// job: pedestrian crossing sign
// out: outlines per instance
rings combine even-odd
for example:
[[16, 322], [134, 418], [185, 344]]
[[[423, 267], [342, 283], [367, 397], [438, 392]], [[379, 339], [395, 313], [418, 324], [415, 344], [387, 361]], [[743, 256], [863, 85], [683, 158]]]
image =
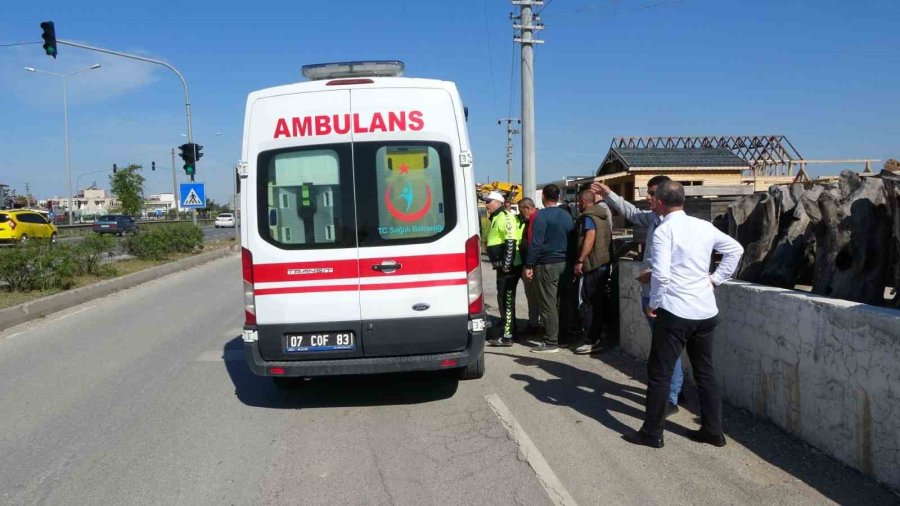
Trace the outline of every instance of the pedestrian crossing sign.
[[194, 208], [206, 208], [205, 197], [205, 188], [203, 183], [180, 183], [180, 207], [189, 209]]

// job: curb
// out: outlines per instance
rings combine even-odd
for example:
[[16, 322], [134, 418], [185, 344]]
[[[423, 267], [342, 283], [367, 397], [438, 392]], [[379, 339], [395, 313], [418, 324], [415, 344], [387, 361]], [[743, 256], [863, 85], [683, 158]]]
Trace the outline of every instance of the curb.
[[49, 315], [104, 296], [148, 282], [157, 278], [192, 268], [216, 259], [225, 257], [238, 250], [240, 246], [230, 246], [225, 248], [157, 266], [120, 277], [102, 281], [83, 287], [77, 288], [4, 309], [0, 309], [0, 330], [41, 318]]

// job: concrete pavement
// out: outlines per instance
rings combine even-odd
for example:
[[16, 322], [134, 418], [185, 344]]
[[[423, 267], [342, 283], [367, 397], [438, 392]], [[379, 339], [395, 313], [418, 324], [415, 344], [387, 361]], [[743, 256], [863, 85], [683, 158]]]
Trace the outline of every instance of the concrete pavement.
[[[523, 345], [488, 351], [486, 377], [479, 381], [459, 382], [451, 375], [396, 375], [364, 378], [314, 379], [291, 391], [277, 390], [269, 380], [251, 375], [243, 362], [239, 333], [242, 324], [240, 260], [233, 256], [166, 277], [0, 333], [0, 503], [7, 504], [554, 504], [747, 504], [895, 503], [898, 497], [744, 413], [726, 408], [729, 445], [721, 449], [694, 444], [678, 433], [695, 426], [691, 413], [676, 414], [663, 450], [633, 447], [619, 438], [622, 431], [639, 426], [643, 393], [640, 364], [618, 352], [593, 358], [565, 353], [537, 358]], [[485, 263], [486, 301], [495, 301], [492, 275]]]

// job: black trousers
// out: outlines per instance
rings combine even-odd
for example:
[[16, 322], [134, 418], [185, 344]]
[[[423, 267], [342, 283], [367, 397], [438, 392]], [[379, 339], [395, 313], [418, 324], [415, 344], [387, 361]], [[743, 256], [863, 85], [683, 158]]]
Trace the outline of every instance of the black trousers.
[[516, 288], [522, 273], [522, 266], [515, 267], [509, 272], [505, 273], [501, 270], [496, 271], [498, 302], [498, 306], [501, 320], [500, 324], [502, 337], [512, 337], [515, 333], [516, 318], [515, 314]]
[[584, 273], [579, 280], [581, 302], [578, 308], [580, 313], [582, 326], [587, 343], [595, 343], [601, 340], [605, 314], [608, 308], [608, 302], [609, 266], [607, 265], [590, 272]]
[[558, 317], [559, 319], [559, 341], [569, 343], [569, 337], [580, 334], [582, 330], [581, 323], [578, 312], [578, 284], [574, 277], [574, 270], [572, 265], [566, 262], [566, 266], [559, 284], [557, 294], [559, 305]]
[[691, 363], [700, 399], [701, 425], [709, 434], [718, 435], [723, 433], [721, 418], [721, 397], [715, 377], [712, 359], [712, 346], [713, 334], [717, 321], [716, 317], [703, 320], [693, 320], [681, 318], [661, 308], [657, 312], [657, 316], [652, 336], [651, 352], [648, 361], [648, 381], [645, 419], [642, 431], [655, 437], [661, 437], [665, 420], [665, 412], [671, 379], [675, 363], [685, 346]]

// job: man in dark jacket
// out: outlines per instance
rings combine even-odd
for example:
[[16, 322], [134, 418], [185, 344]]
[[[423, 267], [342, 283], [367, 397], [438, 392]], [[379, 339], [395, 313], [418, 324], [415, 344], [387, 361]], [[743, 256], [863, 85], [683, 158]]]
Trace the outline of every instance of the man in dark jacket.
[[543, 342], [538, 346], [530, 350], [535, 353], [558, 353], [559, 323], [559, 313], [558, 288], [565, 283], [564, 276], [569, 245], [569, 238], [574, 228], [572, 218], [566, 210], [557, 206], [561, 189], [557, 185], [551, 184], [544, 187], [542, 191], [542, 201], [544, 208], [535, 216], [532, 227], [532, 239], [527, 252], [524, 274], [528, 280], [536, 279], [541, 308], [541, 316], [545, 325], [545, 334]]
[[603, 206], [595, 203], [595, 197], [591, 189], [585, 189], [578, 196], [578, 206], [581, 213], [576, 222], [578, 233], [578, 251], [574, 269], [574, 273], [578, 280], [578, 306], [584, 331], [584, 343], [574, 350], [576, 354], [588, 354], [602, 350], [602, 335], [604, 303], [610, 272], [611, 228], [609, 224], [611, 218], [607, 209]]
[[[539, 297], [535, 280], [530, 280], [523, 278], [524, 287], [528, 305], [528, 323], [524, 334], [532, 335], [537, 334], [540, 329], [540, 306]], [[537, 211], [534, 201], [529, 198], [524, 198], [519, 201], [519, 207], [520, 217], [523, 223], [524, 231], [520, 245], [521, 256], [524, 260], [527, 256], [528, 246], [531, 240], [531, 234], [533, 220], [536, 215]]]

